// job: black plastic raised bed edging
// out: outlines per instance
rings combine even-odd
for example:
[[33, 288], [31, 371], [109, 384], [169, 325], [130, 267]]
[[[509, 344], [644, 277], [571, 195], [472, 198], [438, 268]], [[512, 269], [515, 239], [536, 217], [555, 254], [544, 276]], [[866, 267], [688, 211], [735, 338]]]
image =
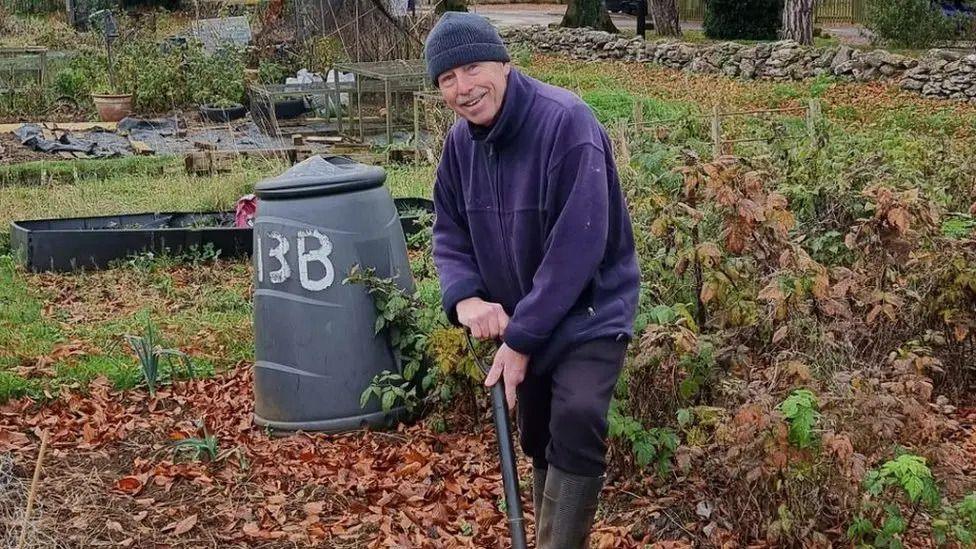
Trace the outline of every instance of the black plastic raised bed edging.
[[394, 199], [404, 233], [408, 237], [413, 235], [423, 229], [423, 223], [421, 219], [423, 215], [434, 213], [434, 206], [433, 201], [424, 198], [408, 197]]
[[246, 113], [246, 108], [242, 105], [238, 103], [234, 103], [225, 107], [214, 106], [205, 104], [199, 107], [199, 111], [201, 119], [212, 122], [228, 122], [239, 119], [244, 117]]
[[[111, 262], [145, 252], [179, 254], [189, 253], [194, 249], [203, 250], [208, 244], [224, 258], [248, 257], [252, 252], [252, 229], [234, 227], [234, 212], [168, 212], [76, 218], [19, 221], [11, 222], [11, 248], [27, 269], [36, 272], [107, 268]], [[419, 211], [433, 212], [433, 202], [422, 198], [399, 198], [394, 200], [401, 217], [401, 226], [408, 237], [422, 228], [419, 219]]]
[[[309, 111], [304, 99], [287, 99], [283, 100], [278, 100], [273, 103], [274, 117], [279, 120], [284, 119], [290, 119], [298, 117]], [[263, 119], [270, 119], [268, 105], [260, 101], [255, 104], [254, 108], [257, 112], [256, 114]]]

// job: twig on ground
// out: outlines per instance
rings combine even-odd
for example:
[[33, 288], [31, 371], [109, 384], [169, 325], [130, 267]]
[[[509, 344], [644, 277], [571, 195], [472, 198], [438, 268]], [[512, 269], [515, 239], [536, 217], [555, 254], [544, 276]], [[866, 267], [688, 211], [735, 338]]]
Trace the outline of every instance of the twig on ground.
[[41, 443], [28, 496], [26, 508], [20, 537], [18, 543], [18, 549], [23, 549], [26, 541], [30, 518], [32, 512], [37, 486], [38, 484], [44, 456], [47, 446], [48, 440], [48, 436], [46, 432], [42, 432], [41, 439]]

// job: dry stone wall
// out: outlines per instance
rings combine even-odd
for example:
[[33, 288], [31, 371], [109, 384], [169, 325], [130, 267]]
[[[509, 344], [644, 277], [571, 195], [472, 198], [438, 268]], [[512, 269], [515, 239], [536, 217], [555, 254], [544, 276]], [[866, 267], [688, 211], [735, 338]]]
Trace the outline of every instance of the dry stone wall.
[[581, 60], [617, 60], [653, 63], [692, 72], [718, 74], [747, 79], [797, 80], [822, 75], [831, 75], [861, 81], [885, 79], [898, 83], [903, 89], [915, 91], [925, 96], [968, 100], [976, 103], [976, 55], [947, 50], [930, 50], [921, 60], [880, 50], [862, 51], [843, 45], [835, 47], [806, 47], [789, 40], [748, 45], [731, 42], [712, 44], [695, 44], [663, 40], [648, 41], [638, 38], [624, 38], [610, 33], [588, 29], [536, 27], [503, 29], [502, 35], [509, 44], [526, 47], [539, 52], [563, 54]]

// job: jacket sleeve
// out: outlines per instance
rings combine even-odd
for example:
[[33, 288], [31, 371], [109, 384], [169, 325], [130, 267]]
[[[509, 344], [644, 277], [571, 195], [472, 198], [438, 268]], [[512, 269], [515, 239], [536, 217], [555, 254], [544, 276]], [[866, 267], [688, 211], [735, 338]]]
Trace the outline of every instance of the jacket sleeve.
[[546, 201], [553, 217], [545, 243], [544, 256], [533, 278], [531, 290], [517, 305], [504, 335], [504, 342], [515, 351], [525, 354], [533, 354], [547, 341], [550, 335], [567, 314], [595, 275], [604, 256], [608, 235], [608, 207], [609, 199], [607, 167], [604, 150], [592, 141], [573, 146], [550, 171]]
[[451, 323], [458, 325], [456, 306], [458, 302], [471, 297], [485, 297], [487, 293], [476, 260], [464, 209], [463, 199], [460, 195], [460, 183], [453, 159], [450, 137], [445, 144], [443, 156], [437, 170], [434, 188], [435, 221], [433, 229], [433, 256], [440, 280], [442, 303], [446, 314]]

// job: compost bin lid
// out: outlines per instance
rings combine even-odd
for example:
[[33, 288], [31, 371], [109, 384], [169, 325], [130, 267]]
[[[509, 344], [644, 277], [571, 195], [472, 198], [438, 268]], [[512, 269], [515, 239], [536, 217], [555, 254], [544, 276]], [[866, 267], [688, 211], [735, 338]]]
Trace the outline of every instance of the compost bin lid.
[[333, 156], [323, 157], [317, 154], [293, 166], [282, 174], [258, 183], [255, 188], [255, 193], [259, 198], [268, 199], [290, 198], [337, 194], [363, 190], [380, 186], [384, 183], [386, 175], [382, 168], [362, 164], [341, 156]]

